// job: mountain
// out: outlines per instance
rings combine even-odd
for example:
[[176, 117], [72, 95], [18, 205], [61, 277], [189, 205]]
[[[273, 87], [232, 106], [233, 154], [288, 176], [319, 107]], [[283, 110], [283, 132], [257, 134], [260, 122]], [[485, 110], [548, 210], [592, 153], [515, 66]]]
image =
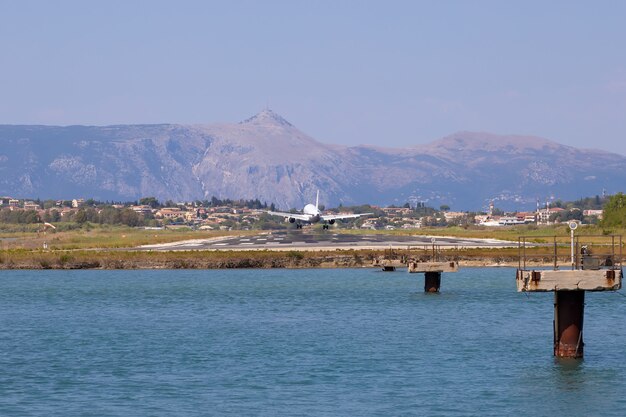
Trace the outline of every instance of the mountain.
[[604, 190], [620, 191], [626, 182], [626, 157], [602, 151], [574, 148], [536, 137], [469, 132], [459, 132], [429, 144], [399, 149], [367, 146], [346, 147], [321, 143], [303, 133], [279, 115], [268, 109], [240, 123], [201, 125], [173, 125], [65, 126], [32, 126], [0, 125], [0, 195], [19, 197], [60, 198], [91, 197], [102, 200], [126, 201], [154, 195], [162, 200], [188, 201], [213, 197], [257, 199], [276, 203], [280, 208], [300, 207], [314, 199], [316, 191], [320, 188], [322, 202], [329, 206], [369, 203], [376, 204], [404, 204], [410, 197], [435, 206], [445, 203], [458, 210], [482, 209], [492, 198], [500, 209], [534, 207], [536, 199], [543, 201], [549, 196], [566, 199], [599, 194]]

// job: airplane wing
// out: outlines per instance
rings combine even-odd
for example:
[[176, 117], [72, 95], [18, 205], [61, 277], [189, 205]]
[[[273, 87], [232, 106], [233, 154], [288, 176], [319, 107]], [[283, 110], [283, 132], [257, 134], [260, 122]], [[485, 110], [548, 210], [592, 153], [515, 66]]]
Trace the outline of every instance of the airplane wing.
[[329, 215], [323, 215], [319, 218], [323, 221], [336, 220], [345, 219], [356, 218], [369, 215], [371, 215], [374, 213], [364, 213], [360, 214], [349, 214]]
[[299, 220], [306, 221], [310, 221], [310, 216], [308, 215], [294, 213], [276, 212], [268, 211], [267, 213], [271, 215], [277, 216], [281, 216], [287, 218], [293, 218]]

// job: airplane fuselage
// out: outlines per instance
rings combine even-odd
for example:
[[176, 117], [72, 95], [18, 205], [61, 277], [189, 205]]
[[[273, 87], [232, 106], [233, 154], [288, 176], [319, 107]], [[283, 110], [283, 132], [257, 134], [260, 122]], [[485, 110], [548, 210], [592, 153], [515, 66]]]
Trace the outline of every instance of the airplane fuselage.
[[315, 205], [311, 204], [307, 204], [304, 208], [302, 213], [310, 217], [308, 221], [312, 223], [316, 223], [320, 221], [321, 219], [321, 212]]

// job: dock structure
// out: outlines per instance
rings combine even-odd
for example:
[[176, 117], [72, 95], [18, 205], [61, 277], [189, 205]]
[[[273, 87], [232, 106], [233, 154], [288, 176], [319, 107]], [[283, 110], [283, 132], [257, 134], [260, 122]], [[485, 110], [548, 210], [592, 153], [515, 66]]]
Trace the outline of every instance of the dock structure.
[[384, 271], [394, 271], [399, 267], [407, 267], [408, 273], [425, 273], [425, 279], [424, 291], [428, 293], [439, 293], [441, 284], [441, 276], [443, 272], [457, 272], [459, 267], [457, 260], [449, 260], [454, 258], [452, 257], [443, 255], [441, 246], [436, 245], [436, 238], [431, 238], [432, 245], [424, 246], [422, 251], [418, 254], [409, 247], [406, 252], [402, 252], [391, 249], [385, 251], [384, 256], [373, 260], [372, 266], [381, 268]]
[[441, 276], [443, 272], [458, 272], [458, 261], [446, 261], [442, 260], [441, 246], [436, 245], [436, 239], [433, 237], [431, 241], [433, 245], [429, 248], [430, 256], [426, 259], [417, 260], [413, 259], [408, 262], [408, 273], [424, 273], [425, 277], [424, 284], [424, 291], [428, 293], [437, 293], [440, 291], [441, 281]]
[[372, 264], [373, 267], [378, 267], [382, 269], [382, 271], [388, 272], [392, 272], [401, 267], [406, 267], [406, 261], [403, 259], [389, 259], [386, 258], [382, 259], [375, 259]]
[[444, 272], [458, 272], [458, 262], [454, 261], [449, 262], [429, 261], [410, 261], [408, 265], [408, 273], [425, 273], [425, 281], [424, 290], [425, 292], [434, 293], [439, 292], [441, 283], [441, 274]]
[[532, 257], [526, 253], [529, 246], [544, 245], [545, 237], [519, 237], [519, 263], [516, 275], [517, 287], [518, 292], [554, 292], [554, 335], [553, 340], [554, 356], [562, 358], [582, 358], [584, 353], [583, 330], [585, 291], [615, 291], [621, 289], [622, 277], [622, 236], [574, 236], [575, 222], [569, 225], [572, 231], [570, 246], [569, 262], [563, 262], [558, 253], [569, 246], [552, 235], [553, 257], [551, 269], [532, 268], [528, 266]]
[[396, 270], [396, 268], [405, 267], [407, 266], [407, 260], [406, 255], [400, 253], [392, 248], [386, 249], [382, 258], [375, 258], [372, 263], [372, 266], [381, 268], [385, 272], [392, 272]]

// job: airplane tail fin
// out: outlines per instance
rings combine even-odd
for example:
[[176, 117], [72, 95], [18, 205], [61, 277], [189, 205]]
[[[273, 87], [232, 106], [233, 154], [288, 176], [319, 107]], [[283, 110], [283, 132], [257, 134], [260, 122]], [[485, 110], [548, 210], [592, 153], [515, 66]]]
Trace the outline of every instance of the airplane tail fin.
[[315, 209], [319, 209], [319, 190], [317, 190], [316, 203], [315, 207], [317, 208]]

